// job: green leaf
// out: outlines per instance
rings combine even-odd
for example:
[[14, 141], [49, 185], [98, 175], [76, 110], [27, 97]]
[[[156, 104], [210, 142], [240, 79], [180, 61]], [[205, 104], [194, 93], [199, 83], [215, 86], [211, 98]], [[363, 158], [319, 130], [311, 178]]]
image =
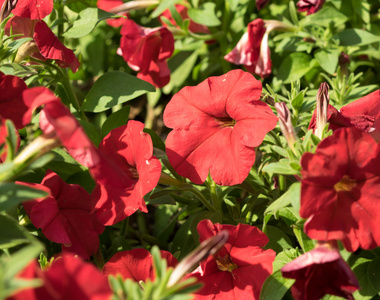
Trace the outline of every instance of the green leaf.
[[0, 215], [0, 249], [10, 248], [23, 243], [29, 242], [29, 240], [27, 236], [28, 233], [13, 219], [5, 215]]
[[343, 24], [348, 20], [347, 16], [346, 16], [333, 7], [325, 5], [323, 8], [316, 13], [310, 15], [306, 17], [300, 22], [302, 26], [313, 25], [328, 27], [330, 23], [335, 24], [333, 25], [338, 26]]
[[165, 152], [165, 145], [164, 143], [158, 134], [151, 129], [147, 128], [144, 128], [144, 132], [149, 134], [152, 140], [153, 144], [154, 147], [159, 149]]
[[352, 29], [347, 29], [335, 35], [334, 38], [338, 39], [340, 41], [340, 45], [343, 46], [359, 46], [366, 45], [380, 41], [380, 36], [376, 35], [373, 34], [367, 31], [361, 30], [362, 29], [350, 28]]
[[284, 83], [289, 83], [297, 80], [304, 76], [313, 66], [312, 59], [310, 55], [303, 53], [292, 53], [286, 57], [279, 68], [278, 73], [278, 78], [284, 81]]
[[74, 21], [73, 26], [63, 34], [65, 37], [72, 38], [79, 38], [84, 36], [90, 33], [95, 27], [99, 22], [105, 19], [110, 18], [116, 15], [109, 13], [97, 8], [90, 8], [83, 9], [79, 14], [78, 19]]
[[199, 24], [205, 25], [208, 26], [219, 26], [221, 23], [217, 16], [215, 15], [215, 11], [216, 3], [207, 2], [197, 8], [192, 8], [188, 10], [188, 14], [190, 18], [190, 19]]
[[16, 206], [21, 202], [30, 200], [40, 198], [46, 197], [48, 194], [44, 191], [33, 188], [27, 186], [19, 185], [15, 183], [8, 182], [0, 183], [0, 211], [9, 209]]
[[122, 126], [126, 124], [127, 124], [130, 111], [130, 106], [128, 105], [123, 107], [119, 110], [113, 113], [109, 116], [107, 118], [102, 127], [102, 137], [105, 137], [110, 131], [114, 129]]
[[4, 73], [6, 75], [12, 75], [20, 77], [24, 77], [29, 76], [32, 74], [37, 74], [36, 70], [28, 66], [26, 66], [14, 63], [10, 63], [8, 64], [4, 64], [0, 66], [0, 71]]
[[155, 91], [155, 88], [150, 84], [132, 75], [123, 72], [113, 71], [112, 72], [108, 72], [101, 76], [95, 83], [85, 98], [81, 108], [82, 110], [90, 112], [102, 112], [114, 106], [133, 99], [148, 92]]
[[375, 259], [373, 260], [369, 260], [365, 258], [359, 258], [355, 263], [352, 268], [359, 282], [360, 287], [359, 294], [362, 296], [369, 296], [371, 297], [378, 294], [380, 291], [380, 258]]
[[177, 3], [181, 2], [183, 0], [161, 0], [160, 3], [154, 11], [152, 12], [151, 17], [152, 19], [155, 18], [159, 17], [166, 9], [169, 9], [169, 7], [176, 4]]
[[290, 175], [298, 174], [300, 172], [298, 172], [292, 168], [289, 164], [289, 162], [283, 161], [278, 161], [280, 162], [271, 163], [263, 167], [262, 171], [265, 172], [277, 174], [281, 174]]
[[276, 214], [276, 212], [285, 207], [289, 206], [291, 203], [293, 198], [300, 198], [301, 183], [299, 182], [295, 182], [297, 183], [292, 184], [288, 190], [279, 198], [269, 205], [265, 212], [265, 214], [271, 213]]
[[330, 74], [334, 74], [336, 70], [338, 64], [340, 52], [338, 49], [320, 49], [315, 52], [315, 57], [322, 68], [324, 70]]
[[262, 287], [260, 295], [260, 300], [265, 300], [282, 299], [285, 294], [295, 281], [294, 279], [284, 278], [280, 270], [278, 270], [269, 276], [265, 281]]
[[265, 249], [272, 249], [277, 252], [280, 252], [284, 250], [284, 249], [288, 249], [292, 248], [292, 243], [288, 236], [281, 230], [276, 227], [270, 225], [266, 225], [265, 232], [269, 239], [269, 243], [265, 246]]

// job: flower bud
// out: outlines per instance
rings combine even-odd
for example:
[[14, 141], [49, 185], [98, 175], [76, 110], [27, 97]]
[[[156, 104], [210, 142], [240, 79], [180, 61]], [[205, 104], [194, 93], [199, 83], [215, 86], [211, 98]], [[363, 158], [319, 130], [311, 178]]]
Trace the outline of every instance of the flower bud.
[[290, 111], [284, 102], [280, 102], [282, 103], [275, 103], [275, 107], [277, 111], [277, 117], [278, 115], [281, 130], [284, 135], [286, 139], [288, 144], [293, 151], [294, 149], [294, 144], [296, 140], [296, 137], [293, 125], [292, 124]]
[[327, 122], [327, 112], [329, 101], [329, 93], [328, 95], [329, 88], [328, 84], [325, 82], [321, 84], [317, 94], [316, 105], [316, 112], [317, 114], [316, 119], [317, 127], [316, 125], [315, 135], [319, 137], [321, 140], [324, 127], [326, 126]]

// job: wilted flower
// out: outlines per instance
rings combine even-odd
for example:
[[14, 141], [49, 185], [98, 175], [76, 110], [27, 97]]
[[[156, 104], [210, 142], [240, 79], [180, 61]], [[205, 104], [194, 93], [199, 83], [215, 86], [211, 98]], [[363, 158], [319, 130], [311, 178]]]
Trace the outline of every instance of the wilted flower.
[[340, 240], [348, 251], [355, 251], [360, 247], [364, 249], [371, 249], [380, 246], [380, 231], [378, 225], [378, 221], [380, 217], [379, 201], [380, 189], [380, 154], [378, 145], [371, 136], [355, 128], [351, 127], [337, 130], [330, 136], [321, 141], [316, 150], [315, 154], [305, 153], [301, 158], [302, 174], [301, 201], [300, 216], [308, 219], [303, 228], [308, 236], [319, 241]]
[[325, 2], [325, 0], [299, 0], [297, 4], [298, 10], [300, 12], [302, 12], [307, 11], [307, 15], [313, 14], [320, 10]]
[[189, 178], [193, 183], [200, 184], [204, 182], [210, 172], [211, 176], [216, 183], [222, 185], [231, 185], [238, 184], [244, 181], [255, 161], [255, 152], [254, 148], [260, 145], [266, 134], [276, 126], [277, 119], [267, 104], [259, 100], [262, 88], [261, 83], [250, 74], [241, 70], [233, 70], [224, 75], [217, 77], [211, 77], [194, 87], [185, 87], [174, 95], [164, 111], [164, 122], [166, 126], [173, 129], [167, 137], [166, 148], [169, 160], [174, 169], [182, 176]]
[[335, 240], [328, 243], [318, 243], [314, 249], [302, 255], [284, 266], [281, 270], [284, 277], [296, 279], [296, 281], [291, 288], [292, 294], [295, 300], [316, 300], [321, 299], [324, 295], [329, 294], [338, 296], [354, 300], [352, 293], [359, 289], [359, 284], [353, 272], [341, 256]]
[[256, 7], [259, 11], [260, 10], [269, 3], [270, 0], [256, 0]]
[[53, 0], [0, 0], [0, 8], [4, 5], [8, 5], [8, 10], [12, 9], [11, 11], [15, 16], [27, 18], [35, 20], [35, 19], [42, 20], [52, 12], [54, 3]]

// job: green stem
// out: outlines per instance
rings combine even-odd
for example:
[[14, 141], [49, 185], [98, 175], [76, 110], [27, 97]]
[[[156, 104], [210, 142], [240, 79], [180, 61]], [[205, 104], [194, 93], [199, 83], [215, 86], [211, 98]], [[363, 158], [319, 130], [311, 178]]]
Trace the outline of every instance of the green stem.
[[201, 202], [212, 212], [216, 210], [209, 202], [204, 196], [203, 194], [196, 189], [194, 188], [188, 190], [198, 197]]
[[221, 212], [222, 212], [221, 203], [220, 203], [218, 194], [217, 187], [216, 183], [212, 180], [210, 176], [209, 175], [206, 182], [210, 192], [212, 202], [215, 209]]
[[120, 237], [125, 237], [127, 228], [128, 226], [129, 221], [129, 217], [127, 217], [127, 218], [123, 220], [121, 226]]
[[100, 269], [102, 269], [104, 265], [105, 264], [104, 259], [101, 252], [100, 253], [100, 249], [98, 249], [98, 250], [94, 255], [94, 257], [93, 255], [95, 265]]

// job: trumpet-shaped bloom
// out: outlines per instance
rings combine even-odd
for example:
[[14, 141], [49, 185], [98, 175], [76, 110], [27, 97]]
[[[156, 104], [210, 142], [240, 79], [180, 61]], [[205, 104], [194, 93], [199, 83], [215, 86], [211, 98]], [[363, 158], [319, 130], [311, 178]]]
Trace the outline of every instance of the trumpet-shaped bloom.
[[303, 12], [306, 11], [307, 13], [307, 15], [313, 14], [320, 10], [325, 2], [325, 0], [299, 0], [297, 4], [298, 10], [299, 12]]
[[247, 30], [233, 50], [224, 57], [225, 60], [237, 65], [244, 65], [249, 72], [265, 77], [271, 73], [272, 63], [270, 57], [270, 50], [268, 44], [268, 34], [265, 27], [264, 21], [261, 19], [256, 19], [248, 24]]
[[99, 147], [99, 151], [104, 158], [97, 169], [96, 166], [92, 172], [101, 172], [104, 174], [94, 175], [95, 179], [101, 177], [108, 177], [114, 179], [101, 182], [99, 181], [92, 194], [93, 199], [97, 212], [97, 216], [101, 223], [108, 225], [114, 224], [124, 219], [132, 214], [138, 209], [144, 212], [148, 212], [143, 197], [157, 185], [161, 172], [161, 165], [158, 159], [153, 156], [153, 145], [149, 135], [143, 132], [144, 126], [141, 122], [135, 121], [129, 121], [127, 125], [114, 129], [104, 138]]
[[200, 184], [204, 182], [210, 171], [212, 179], [219, 185], [231, 185], [238, 184], [244, 181], [255, 161], [255, 152], [254, 148], [260, 145], [268, 131], [272, 130], [276, 125], [277, 119], [268, 105], [259, 100], [262, 89], [261, 82], [257, 80], [250, 74], [241, 70], [233, 70], [222, 76], [216, 77], [211, 77], [194, 87], [185, 87], [174, 95], [164, 111], [164, 122], [166, 126], [173, 129], [167, 137], [166, 148], [169, 160], [174, 169], [182, 176], [189, 178], [193, 183]]
[[9, 35], [11, 26], [13, 34], [22, 34], [23, 36], [17, 38], [28, 37], [34, 38], [32, 42], [28, 42], [21, 46], [18, 53], [19, 56], [24, 57], [29, 55], [35, 57], [36, 59], [43, 60], [51, 59], [55, 60], [60, 67], [65, 68], [70, 67], [73, 72], [77, 71], [80, 64], [73, 51], [65, 47], [44, 21], [39, 21], [21, 17], [13, 17], [7, 22], [5, 29], [6, 34]]
[[265, 280], [272, 272], [272, 264], [275, 257], [275, 253], [272, 249], [266, 250], [261, 249], [270, 241], [266, 235], [256, 227], [242, 224], [236, 226], [230, 225], [213, 224], [210, 220], [202, 220], [197, 227], [201, 242], [210, 237], [215, 235], [225, 229], [230, 234], [227, 242], [216, 255], [210, 257], [205, 261], [201, 262], [199, 267], [192, 273], [200, 282], [204, 283], [203, 288], [195, 293], [195, 299], [254, 299], [259, 299], [261, 288]]
[[[376, 141], [380, 141], [380, 89], [365, 96], [342, 107], [339, 111], [331, 105], [328, 106], [327, 119], [329, 123], [329, 129], [335, 130], [342, 127], [355, 127], [362, 131], [370, 134]], [[315, 129], [316, 125], [316, 114], [315, 111], [309, 125], [309, 129]]]
[[[141, 281], [145, 281], [148, 279], [154, 280], [155, 277], [154, 274], [152, 256], [148, 250], [140, 248], [119, 252], [114, 255], [103, 267], [103, 274], [108, 275], [113, 275], [120, 274], [123, 279], [132, 279], [137, 282]], [[167, 267], [175, 267], [178, 262], [170, 252], [164, 251], [160, 251], [161, 257], [167, 259]]]
[[302, 172], [301, 205], [300, 216], [308, 219], [304, 227], [305, 232], [313, 239], [322, 241], [335, 240], [341, 240], [348, 251], [355, 251], [360, 247], [364, 249], [370, 249], [380, 246], [380, 231], [378, 225], [378, 221], [380, 217], [380, 171], [379, 167], [380, 161], [379, 147], [371, 136], [355, 128], [351, 127], [336, 130], [333, 135], [325, 139], [318, 145], [315, 154], [305, 153], [301, 158]]
[[172, 34], [166, 27], [150, 28], [145, 28], [138, 25], [133, 20], [126, 20], [121, 30], [120, 50], [124, 59], [133, 70], [138, 71], [137, 77], [146, 81], [160, 88], [169, 83], [170, 79], [170, 72], [166, 60], [171, 57], [174, 51], [174, 39]]
[[[53, 9], [53, 0], [18, 0], [16, 5], [12, 12], [15, 16], [23, 17], [31, 19], [36, 19], [41, 20], [43, 19], [51, 13]], [[9, 0], [0, 0], [0, 7], [2, 6], [4, 2]]]
[[21, 279], [33, 279], [37, 278], [42, 280], [43, 285], [35, 288], [22, 290], [18, 292], [11, 297], [6, 299], [13, 300], [49, 300], [53, 299], [58, 300], [111, 300], [112, 292], [107, 279], [96, 267], [77, 258], [72, 255], [66, 254], [64, 256], [57, 258], [47, 270], [42, 271], [35, 260], [17, 276]]
[[329, 294], [343, 297], [346, 299], [354, 299], [351, 294], [359, 288], [359, 284], [354, 274], [348, 265], [342, 258], [337, 248], [322, 244], [317, 246], [316, 248], [302, 255], [284, 266], [281, 270], [284, 277], [296, 279], [296, 281], [291, 288], [292, 294], [295, 300], [316, 300], [321, 299], [324, 295]]
[[54, 242], [62, 244], [62, 250], [72, 252], [80, 256], [86, 260], [99, 249], [99, 235], [104, 231], [104, 226], [100, 224], [95, 215], [91, 214], [92, 206], [90, 195], [81, 187], [75, 184], [67, 184], [54, 172], [48, 171], [41, 184], [36, 184], [32, 185], [44, 190], [50, 194], [47, 198], [24, 202], [24, 207], [34, 226], [41, 229], [46, 238]]

